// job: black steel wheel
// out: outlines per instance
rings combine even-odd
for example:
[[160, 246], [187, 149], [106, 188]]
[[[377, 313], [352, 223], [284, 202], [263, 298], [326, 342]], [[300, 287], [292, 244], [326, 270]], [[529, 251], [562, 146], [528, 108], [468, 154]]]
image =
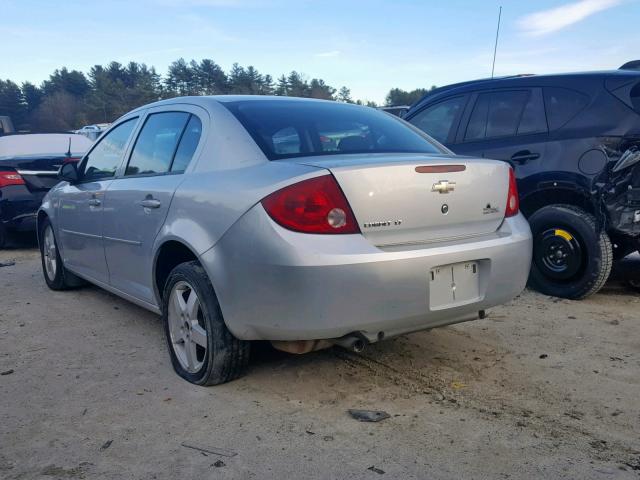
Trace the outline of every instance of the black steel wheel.
[[538, 210], [529, 218], [534, 240], [533, 260], [529, 280], [529, 286], [547, 295], [571, 299], [582, 299], [595, 293], [603, 287], [609, 277], [613, 261], [613, 254], [611, 242], [606, 232], [597, 230], [595, 218], [590, 214], [579, 208], [571, 205], [549, 205]]

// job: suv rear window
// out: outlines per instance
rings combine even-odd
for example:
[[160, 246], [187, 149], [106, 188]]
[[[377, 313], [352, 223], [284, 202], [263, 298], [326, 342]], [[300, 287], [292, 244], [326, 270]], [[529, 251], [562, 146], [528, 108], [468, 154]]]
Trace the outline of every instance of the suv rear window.
[[555, 130], [561, 128], [587, 106], [590, 98], [586, 95], [572, 90], [556, 87], [544, 87], [544, 97], [548, 121], [550, 130]]
[[354, 153], [445, 153], [420, 132], [391, 115], [372, 108], [334, 102], [289, 100], [261, 100], [221, 102], [240, 122], [268, 158], [272, 160], [305, 156], [323, 156]]

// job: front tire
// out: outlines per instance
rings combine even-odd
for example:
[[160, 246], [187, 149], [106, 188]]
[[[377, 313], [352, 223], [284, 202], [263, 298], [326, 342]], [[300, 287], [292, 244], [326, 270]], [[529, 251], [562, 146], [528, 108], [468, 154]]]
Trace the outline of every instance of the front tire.
[[163, 321], [167, 343], [173, 367], [178, 375], [192, 383], [205, 386], [221, 384], [237, 378], [243, 374], [249, 359], [249, 342], [236, 339], [227, 328], [213, 287], [205, 271], [198, 262], [193, 261], [180, 264], [172, 270], [166, 283], [163, 295]]
[[582, 299], [594, 294], [603, 287], [610, 275], [613, 261], [613, 254], [611, 242], [606, 232], [597, 230], [594, 216], [577, 207], [570, 205], [551, 205], [542, 208], [534, 213], [529, 219], [534, 240], [533, 260], [529, 280], [529, 286], [547, 295], [570, 299]]
[[52, 224], [47, 217], [39, 225], [39, 244], [41, 255], [41, 259], [43, 274], [46, 282], [49, 288], [56, 291], [76, 288], [84, 284], [85, 282], [65, 268], [60, 255]]

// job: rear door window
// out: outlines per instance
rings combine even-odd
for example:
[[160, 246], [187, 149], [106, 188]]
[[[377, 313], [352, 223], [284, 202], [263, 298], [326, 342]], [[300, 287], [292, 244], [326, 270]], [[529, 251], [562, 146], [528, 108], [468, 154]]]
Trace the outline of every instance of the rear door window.
[[531, 94], [522, 114], [517, 132], [518, 135], [522, 135], [538, 133], [543, 133], [548, 131], [543, 98], [541, 88], [536, 88], [531, 91]]
[[189, 118], [190, 114], [183, 112], [163, 112], [149, 115], [137, 139], [125, 172], [125, 176], [160, 174], [169, 172], [176, 149]]
[[555, 130], [560, 128], [566, 124], [588, 105], [589, 99], [587, 95], [572, 90], [556, 87], [546, 87], [544, 90], [544, 99], [549, 127], [550, 130]]
[[470, 118], [465, 135], [465, 141], [473, 141], [492, 138], [512, 136], [516, 135], [521, 116], [529, 97], [529, 91], [502, 91], [479, 94]]
[[171, 167], [171, 173], [183, 173], [188, 166], [194, 154], [200, 140], [202, 132], [202, 124], [199, 118], [192, 114], [191, 117], [183, 133]]
[[464, 107], [466, 96], [459, 96], [442, 101], [423, 110], [408, 121], [432, 137], [442, 143], [446, 143], [459, 115]]

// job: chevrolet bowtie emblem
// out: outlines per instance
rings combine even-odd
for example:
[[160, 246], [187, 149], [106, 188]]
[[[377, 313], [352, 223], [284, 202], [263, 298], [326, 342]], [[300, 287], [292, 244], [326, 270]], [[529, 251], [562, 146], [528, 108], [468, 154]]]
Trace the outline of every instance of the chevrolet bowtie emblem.
[[446, 194], [455, 190], [456, 182], [451, 182], [447, 180], [442, 180], [432, 185], [432, 192], [437, 192], [441, 194]]

